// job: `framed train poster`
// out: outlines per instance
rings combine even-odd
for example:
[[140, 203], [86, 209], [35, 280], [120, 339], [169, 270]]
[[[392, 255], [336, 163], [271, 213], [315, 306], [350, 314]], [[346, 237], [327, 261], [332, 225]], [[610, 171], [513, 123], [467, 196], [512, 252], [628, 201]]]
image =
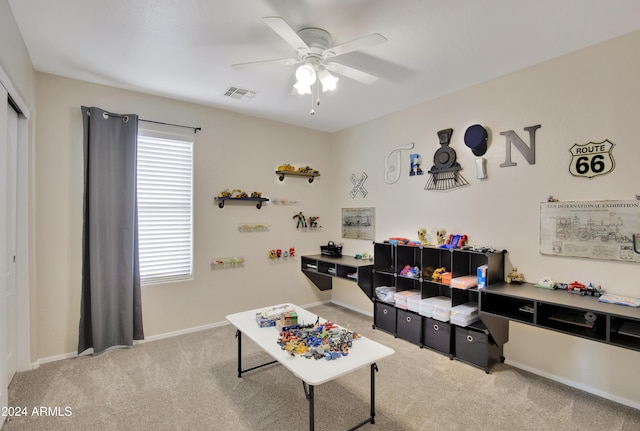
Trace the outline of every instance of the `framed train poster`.
[[373, 240], [375, 232], [375, 208], [371, 207], [365, 207], [361, 208], [342, 208], [342, 238], [359, 239]]
[[587, 201], [565, 202], [545, 202], [540, 204], [540, 253], [546, 255], [589, 258], [640, 263], [640, 200], [624, 200], [620, 201]]

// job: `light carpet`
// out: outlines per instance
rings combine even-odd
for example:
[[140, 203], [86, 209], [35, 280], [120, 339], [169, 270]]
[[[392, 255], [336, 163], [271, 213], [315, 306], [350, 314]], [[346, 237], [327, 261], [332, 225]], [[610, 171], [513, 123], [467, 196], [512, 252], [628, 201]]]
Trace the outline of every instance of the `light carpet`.
[[[1, 431], [172, 430], [308, 430], [308, 406], [301, 381], [281, 366], [271, 365], [237, 377], [237, 347], [234, 327], [228, 325], [204, 331], [136, 345], [131, 348], [112, 350], [97, 356], [83, 356], [42, 365], [38, 369], [16, 374], [9, 388], [9, 406], [26, 408], [28, 415], [9, 417]], [[640, 429], [640, 411], [503, 364], [494, 365], [490, 373], [405, 341], [371, 327], [371, 318], [332, 304], [325, 304], [308, 310], [393, 348], [396, 353], [378, 363], [379, 371], [376, 375], [376, 423], [363, 426], [362, 430], [398, 431], [429, 430], [531, 430], [576, 431], [605, 430], [636, 431]], [[346, 430], [369, 416], [369, 367], [365, 368], [315, 388], [315, 430]], [[248, 368], [271, 359], [247, 338], [243, 343], [243, 367]], [[47, 414], [33, 415], [43, 406]]]

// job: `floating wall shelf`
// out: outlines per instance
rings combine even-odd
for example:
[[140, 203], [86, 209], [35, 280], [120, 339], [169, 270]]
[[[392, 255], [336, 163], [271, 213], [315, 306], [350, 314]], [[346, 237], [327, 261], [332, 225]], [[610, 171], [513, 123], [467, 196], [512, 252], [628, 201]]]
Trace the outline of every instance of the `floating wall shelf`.
[[262, 203], [269, 200], [268, 198], [260, 197], [248, 197], [244, 198], [236, 197], [214, 197], [214, 201], [217, 201], [219, 208], [223, 208], [225, 204], [225, 201], [254, 201], [259, 202], [255, 205], [259, 210], [262, 206]]
[[320, 173], [316, 172], [305, 172], [282, 170], [276, 170], [275, 172], [278, 176], [279, 174], [279, 179], [280, 181], [284, 181], [285, 176], [291, 176], [308, 177], [309, 184], [313, 182], [315, 177], [320, 175]]

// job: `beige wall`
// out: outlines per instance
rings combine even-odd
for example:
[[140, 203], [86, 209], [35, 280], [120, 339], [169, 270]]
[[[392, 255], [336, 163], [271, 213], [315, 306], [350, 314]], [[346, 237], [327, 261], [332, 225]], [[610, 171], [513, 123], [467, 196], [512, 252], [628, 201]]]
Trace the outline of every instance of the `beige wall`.
[[[376, 208], [376, 240], [396, 236], [417, 239], [417, 228], [426, 227], [430, 232], [439, 227], [446, 228], [449, 233], [467, 233], [472, 244], [488, 245], [507, 250], [507, 270], [516, 265], [529, 282], [546, 275], [568, 282], [575, 280], [600, 284], [609, 292], [639, 297], [638, 264], [584, 259], [543, 256], [538, 252], [539, 204], [552, 195], [561, 200], [601, 200], [634, 199], [638, 192], [638, 161], [640, 157], [637, 128], [640, 111], [640, 49], [639, 32], [449, 95], [440, 99], [334, 134], [333, 143], [338, 192], [333, 195], [332, 218], [338, 220], [341, 207], [371, 206]], [[612, 394], [614, 398], [640, 406], [640, 394], [635, 380], [628, 377], [637, 374], [638, 353], [522, 325], [512, 324], [510, 340], [505, 346], [506, 361], [596, 392]], [[447, 192], [424, 191], [428, 177], [408, 177], [408, 150], [403, 153], [403, 176], [393, 185], [384, 183], [384, 163], [387, 152], [395, 146], [416, 142], [413, 151], [422, 154], [425, 171], [431, 167], [434, 153], [439, 147], [437, 130], [454, 128], [451, 145], [464, 169], [460, 172], [471, 184], [465, 188]], [[571, 176], [569, 172], [570, 146], [605, 139], [614, 141], [615, 170], [610, 174], [589, 180]], [[489, 148], [486, 155], [488, 180], [476, 180], [474, 157], [463, 141], [465, 129], [475, 123], [483, 124], [490, 132]], [[541, 124], [536, 136], [536, 163], [530, 166], [516, 149], [511, 152], [515, 167], [499, 167], [505, 160], [505, 138], [498, 133], [513, 129], [528, 143], [530, 138], [523, 128]], [[365, 185], [369, 193], [365, 199], [348, 197], [350, 174], [360, 175], [364, 171], [370, 176]], [[352, 240], [345, 243], [345, 254], [373, 250], [369, 242]]]
[[[142, 295], [145, 336], [150, 337], [224, 321], [225, 315], [236, 311], [290, 301], [302, 305], [330, 299], [329, 293], [319, 291], [300, 271], [300, 255], [320, 252], [318, 246], [330, 239], [330, 205], [332, 185], [330, 135], [204, 107], [39, 73], [37, 103], [38, 116], [37, 199], [37, 258], [38, 292], [37, 331], [39, 343], [35, 358], [46, 358], [73, 352], [77, 347], [81, 286], [81, 246], [83, 190], [82, 121], [80, 105], [95, 106], [114, 112], [139, 114], [140, 118], [203, 127], [195, 136], [194, 163], [194, 281], [143, 287]], [[225, 188], [264, 192], [265, 196], [300, 201], [296, 206], [266, 204], [259, 210], [253, 205], [227, 205], [220, 210], [212, 198]], [[287, 162], [297, 166], [312, 165], [323, 174], [311, 184], [302, 178], [288, 178], [281, 183], [274, 172], [279, 165]], [[297, 230], [292, 216], [300, 210], [307, 215], [319, 215], [325, 228], [316, 232], [304, 232]], [[242, 255], [246, 261], [243, 268], [211, 269], [210, 259]], [[277, 261], [268, 260], [269, 249], [287, 249], [293, 246], [296, 250], [296, 258]], [[239, 223], [264, 223], [270, 225], [269, 232], [239, 233]]]

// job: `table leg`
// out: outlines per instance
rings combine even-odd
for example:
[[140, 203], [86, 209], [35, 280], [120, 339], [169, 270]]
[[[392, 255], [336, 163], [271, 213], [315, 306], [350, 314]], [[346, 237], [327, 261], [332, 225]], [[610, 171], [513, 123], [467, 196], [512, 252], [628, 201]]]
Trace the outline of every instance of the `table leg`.
[[376, 363], [372, 363], [374, 364], [371, 364], [371, 389], [370, 387], [371, 395], [371, 412], [370, 410], [371, 415], [370, 422], [371, 424], [375, 424], [375, 374], [378, 370]]
[[241, 378], [243, 373], [269, 365], [273, 364], [278, 362], [276, 360], [269, 362], [256, 366], [243, 370], [242, 371], [241, 358], [242, 349], [241, 345], [242, 339], [242, 334], [240, 330], [236, 330], [236, 337], [238, 341], [237, 343], [238, 347], [238, 377]]
[[241, 358], [241, 339], [242, 339], [240, 330], [237, 330], [236, 333], [238, 352], [238, 369], [237, 367], [238, 373], [238, 377], [240, 378], [242, 377]]
[[376, 363], [371, 363], [371, 373], [370, 396], [370, 417], [364, 421], [353, 427], [347, 431], [353, 431], [363, 426], [368, 423], [375, 424], [375, 374], [378, 370]]

